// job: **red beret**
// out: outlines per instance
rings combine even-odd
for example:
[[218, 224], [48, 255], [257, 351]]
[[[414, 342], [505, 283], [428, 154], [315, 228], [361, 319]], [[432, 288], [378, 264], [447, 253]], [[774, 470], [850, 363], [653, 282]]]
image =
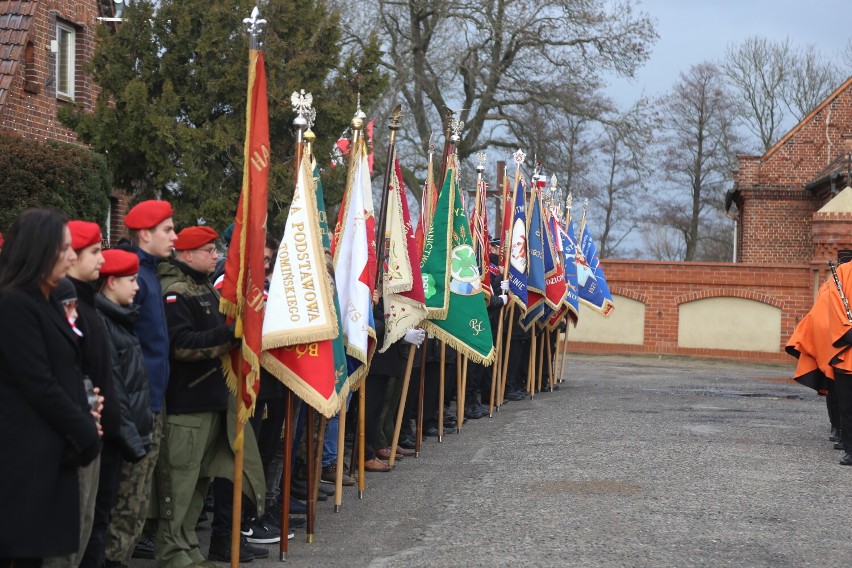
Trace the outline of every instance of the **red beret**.
[[179, 232], [174, 247], [177, 250], [191, 250], [199, 248], [204, 245], [213, 241], [218, 238], [218, 233], [210, 227], [204, 226], [194, 226], [183, 229]]
[[138, 273], [139, 269], [139, 260], [136, 254], [125, 250], [117, 249], [111, 249], [103, 251], [104, 262], [99, 273], [101, 277], [113, 276], [117, 277], [130, 276]]
[[129, 229], [137, 230], [146, 229], [150, 229], [156, 226], [173, 215], [173, 208], [167, 201], [155, 200], [148, 200], [139, 203], [128, 212], [124, 219], [125, 226]]
[[99, 225], [96, 223], [78, 220], [72, 220], [67, 223], [72, 237], [72, 248], [76, 250], [80, 250], [90, 246], [101, 242], [102, 238]]

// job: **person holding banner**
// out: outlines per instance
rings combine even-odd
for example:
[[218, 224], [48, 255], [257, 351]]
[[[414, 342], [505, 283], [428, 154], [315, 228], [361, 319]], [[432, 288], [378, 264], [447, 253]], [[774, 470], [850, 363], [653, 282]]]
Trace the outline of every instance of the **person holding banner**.
[[[220, 358], [234, 346], [234, 333], [217, 309], [219, 296], [208, 279], [215, 269], [218, 252], [215, 244], [218, 234], [208, 226], [188, 227], [179, 233], [175, 242], [176, 258], [159, 266], [158, 275], [161, 281], [170, 346], [170, 376], [165, 398], [166, 413], [160, 459], [157, 466], [155, 490], [156, 500], [152, 497], [152, 504], [157, 507], [159, 520], [155, 543], [155, 554], [159, 567], [180, 568], [205, 561], [195, 531], [211, 478], [233, 470], [233, 455], [227, 440], [226, 418], [230, 397]], [[230, 557], [230, 523], [221, 535], [214, 530], [211, 540], [210, 558], [227, 561]]]

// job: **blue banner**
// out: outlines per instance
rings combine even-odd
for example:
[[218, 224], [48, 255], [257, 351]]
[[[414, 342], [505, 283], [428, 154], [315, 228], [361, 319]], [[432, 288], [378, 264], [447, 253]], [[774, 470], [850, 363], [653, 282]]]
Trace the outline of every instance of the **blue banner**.
[[511, 245], [509, 259], [509, 295], [525, 312], [528, 300], [527, 283], [527, 275], [528, 255], [526, 221], [525, 200], [525, 183], [520, 179], [516, 188], [516, 196], [511, 231]]
[[579, 298], [584, 304], [608, 317], [614, 307], [610, 291], [600, 264], [595, 245], [584, 217], [581, 232], [579, 253], [576, 258], [577, 275], [579, 290]]

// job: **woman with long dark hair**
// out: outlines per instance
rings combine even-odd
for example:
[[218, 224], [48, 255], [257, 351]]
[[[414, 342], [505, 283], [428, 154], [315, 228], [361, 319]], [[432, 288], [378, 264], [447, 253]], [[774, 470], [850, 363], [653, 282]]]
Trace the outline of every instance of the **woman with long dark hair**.
[[8, 230], [0, 257], [0, 445], [0, 501], [4, 510], [0, 520], [0, 566], [40, 566], [44, 558], [72, 555], [80, 548], [80, 511], [77, 469], [93, 461], [98, 456], [100, 431], [85, 392], [78, 341], [56, 300], [51, 299], [50, 292], [76, 260], [65, 218], [55, 210], [31, 209], [19, 216]]

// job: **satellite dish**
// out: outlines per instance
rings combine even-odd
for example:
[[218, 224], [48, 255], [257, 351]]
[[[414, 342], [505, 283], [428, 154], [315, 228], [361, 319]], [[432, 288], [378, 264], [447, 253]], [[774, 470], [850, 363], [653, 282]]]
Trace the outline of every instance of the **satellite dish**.
[[123, 13], [125, 6], [124, 0], [114, 0], [114, 12], [116, 18], [123, 18]]

